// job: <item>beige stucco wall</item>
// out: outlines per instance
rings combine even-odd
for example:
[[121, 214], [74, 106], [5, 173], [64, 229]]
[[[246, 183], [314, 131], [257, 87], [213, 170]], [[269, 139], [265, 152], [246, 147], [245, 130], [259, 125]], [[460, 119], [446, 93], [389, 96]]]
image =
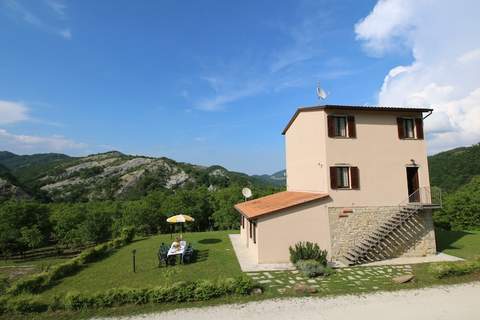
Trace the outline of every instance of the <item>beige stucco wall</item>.
[[327, 182], [325, 166], [326, 160], [325, 142], [326, 128], [322, 125], [326, 120], [324, 111], [310, 111], [300, 113], [291, 126], [285, 136], [287, 184], [287, 191], [295, 191], [318, 192], [327, 191]]
[[[294, 191], [328, 192], [332, 199], [332, 206], [382, 206], [397, 205], [408, 197], [406, 166], [411, 164], [410, 160], [414, 159], [419, 168], [419, 187], [429, 186], [426, 140], [409, 140], [399, 139], [396, 118], [400, 116], [422, 117], [421, 113], [409, 113], [341, 110], [337, 112], [328, 110], [328, 114], [349, 115], [355, 116], [357, 138], [329, 138], [327, 132], [327, 113], [324, 109], [315, 111], [301, 112], [285, 134], [287, 181], [287, 190]], [[332, 190], [330, 186], [329, 167], [338, 165], [355, 166], [359, 168], [360, 178], [360, 190]]]
[[243, 244], [244, 244], [248, 251], [250, 256], [253, 257], [254, 261], [258, 261], [258, 237], [259, 233], [258, 228], [258, 222], [257, 225], [257, 239], [256, 243], [253, 243], [253, 238], [254, 237], [250, 238], [249, 230], [250, 226], [250, 222], [245, 218], [245, 224], [243, 229], [240, 225], [240, 237]]
[[322, 248], [330, 252], [330, 238], [328, 214], [327, 205], [325, 200], [321, 200], [290, 208], [274, 214], [269, 215], [259, 218], [257, 226], [258, 263], [282, 263], [289, 262], [289, 247], [300, 241], [308, 241], [316, 243]]

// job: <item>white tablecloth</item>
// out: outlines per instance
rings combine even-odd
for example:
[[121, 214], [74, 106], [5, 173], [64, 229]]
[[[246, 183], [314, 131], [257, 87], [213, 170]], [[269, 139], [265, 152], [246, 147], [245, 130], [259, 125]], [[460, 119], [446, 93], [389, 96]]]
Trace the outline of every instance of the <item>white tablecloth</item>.
[[185, 250], [185, 246], [181, 246], [176, 248], [174, 246], [173, 248], [173, 243], [169, 250], [167, 254], [167, 256], [178, 255], [183, 254], [183, 253]]

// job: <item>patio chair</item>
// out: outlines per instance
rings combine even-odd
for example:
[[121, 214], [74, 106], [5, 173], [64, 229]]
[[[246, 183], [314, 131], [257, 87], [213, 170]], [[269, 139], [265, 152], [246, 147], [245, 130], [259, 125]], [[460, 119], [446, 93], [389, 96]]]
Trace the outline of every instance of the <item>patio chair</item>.
[[192, 262], [193, 258], [194, 251], [192, 246], [190, 245], [188, 245], [181, 257], [182, 263], [188, 263]]
[[162, 244], [159, 249], [157, 254], [159, 262], [159, 267], [161, 267], [164, 263], [166, 267], [167, 265], [168, 267], [168, 254], [169, 248], [162, 243]]

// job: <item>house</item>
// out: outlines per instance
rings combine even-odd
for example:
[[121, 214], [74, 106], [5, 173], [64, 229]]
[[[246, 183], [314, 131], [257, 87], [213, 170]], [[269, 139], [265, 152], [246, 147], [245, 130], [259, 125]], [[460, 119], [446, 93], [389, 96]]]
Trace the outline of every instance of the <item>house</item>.
[[438, 190], [430, 190], [426, 143], [423, 130], [423, 122], [434, 110], [426, 108], [380, 107], [333, 105], [298, 108], [284, 130], [286, 155], [286, 191], [234, 205], [241, 216], [241, 242], [258, 263], [281, 263], [289, 261], [289, 247], [300, 241], [312, 241], [328, 251], [330, 259], [349, 264], [355, 264], [401, 256], [423, 256], [437, 253], [431, 210], [440, 205]]

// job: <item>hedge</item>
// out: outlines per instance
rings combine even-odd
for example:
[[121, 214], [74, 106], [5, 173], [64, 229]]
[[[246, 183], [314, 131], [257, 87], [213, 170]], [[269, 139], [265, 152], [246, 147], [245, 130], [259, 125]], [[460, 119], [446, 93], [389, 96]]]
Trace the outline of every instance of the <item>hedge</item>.
[[169, 285], [150, 288], [115, 288], [104, 292], [92, 294], [73, 292], [68, 293], [62, 298], [55, 296], [49, 304], [39, 302], [35, 296], [29, 295], [24, 295], [13, 297], [9, 299], [0, 299], [0, 313], [22, 313], [43, 312], [49, 310], [68, 310], [75, 311], [87, 309], [104, 308], [116, 307], [128, 304], [166, 303], [171, 302], [181, 303], [185, 302], [204, 301], [224, 296], [241, 295], [245, 295], [250, 294], [253, 289], [259, 286], [248, 277], [243, 276], [236, 278], [230, 278], [219, 280], [214, 282], [206, 280], [187, 282], [179, 282]]
[[16, 281], [7, 291], [8, 294], [14, 295], [18, 295], [22, 293], [37, 293], [54, 284], [54, 282], [71, 275], [77, 272], [88, 263], [95, 261], [99, 259], [112, 249], [121, 247], [131, 242], [133, 237], [131, 232], [127, 231], [122, 233], [120, 237], [110, 241], [85, 250], [77, 256], [63, 263], [54, 266], [48, 271], [37, 274], [27, 278]]
[[456, 262], [444, 263], [436, 264], [432, 265], [431, 270], [436, 278], [440, 279], [450, 277], [466, 275], [471, 273], [480, 272], [480, 257], [475, 259]]

